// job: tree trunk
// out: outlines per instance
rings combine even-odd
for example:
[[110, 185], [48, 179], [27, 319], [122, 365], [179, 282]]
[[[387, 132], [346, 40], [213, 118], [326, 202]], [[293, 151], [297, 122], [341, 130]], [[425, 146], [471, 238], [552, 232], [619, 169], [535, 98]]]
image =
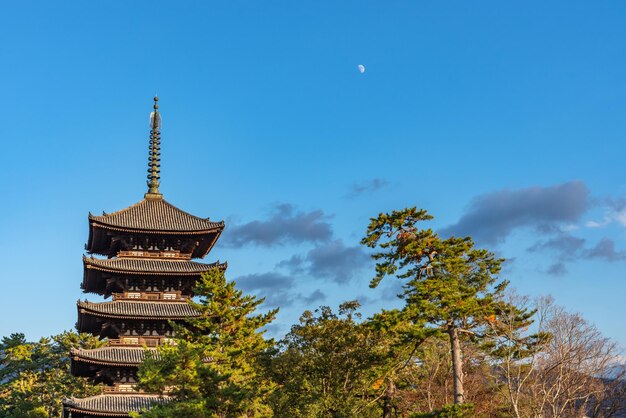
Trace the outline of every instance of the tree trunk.
[[464, 403], [463, 376], [462, 368], [461, 351], [459, 336], [457, 327], [450, 325], [448, 329], [448, 333], [450, 338], [453, 375], [454, 404], [459, 404]]
[[383, 413], [382, 418], [392, 418], [393, 408], [392, 402], [395, 394], [395, 386], [394, 382], [390, 379], [388, 379], [388, 385], [384, 396]]

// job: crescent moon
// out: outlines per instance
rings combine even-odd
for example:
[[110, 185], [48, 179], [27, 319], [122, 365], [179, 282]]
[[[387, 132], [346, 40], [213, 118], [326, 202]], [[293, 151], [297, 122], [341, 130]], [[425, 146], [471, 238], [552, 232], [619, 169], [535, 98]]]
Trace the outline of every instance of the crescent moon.
[[359, 64], [358, 67], [359, 72], [362, 74], [365, 72], [365, 66], [361, 64]]

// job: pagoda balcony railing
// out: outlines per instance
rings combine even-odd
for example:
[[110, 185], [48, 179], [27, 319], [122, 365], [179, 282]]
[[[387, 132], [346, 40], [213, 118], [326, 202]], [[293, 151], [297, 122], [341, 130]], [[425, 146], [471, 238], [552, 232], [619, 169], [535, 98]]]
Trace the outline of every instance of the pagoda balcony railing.
[[191, 253], [182, 253], [179, 251], [165, 251], [143, 250], [122, 250], [117, 253], [117, 257], [132, 257], [149, 258], [170, 259], [187, 260], [191, 259]]
[[160, 345], [169, 344], [173, 345], [176, 343], [173, 339], [165, 337], [148, 337], [129, 336], [125, 337], [122, 337], [118, 339], [109, 339], [109, 346], [136, 346], [157, 347]]
[[[103, 390], [104, 393], [147, 393], [143, 390], [137, 388], [136, 384], [119, 384], [112, 386], [105, 386]], [[171, 392], [176, 388], [173, 386], [168, 386], [164, 388], [163, 393], [167, 394]]]
[[103, 391], [105, 392], [103, 393], [143, 393], [143, 391], [136, 388], [136, 384], [117, 384], [119, 385], [111, 386], [105, 386]]
[[189, 298], [182, 295], [180, 291], [164, 292], [153, 292], [130, 291], [122, 293], [112, 293], [113, 300], [158, 300], [179, 301], [183, 300], [187, 301]]

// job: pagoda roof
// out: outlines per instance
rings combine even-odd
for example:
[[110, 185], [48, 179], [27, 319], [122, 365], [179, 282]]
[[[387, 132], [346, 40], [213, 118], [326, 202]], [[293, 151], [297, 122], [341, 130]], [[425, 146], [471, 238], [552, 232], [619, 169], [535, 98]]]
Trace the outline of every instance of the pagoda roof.
[[101, 259], [83, 256], [83, 262], [86, 269], [91, 269], [109, 272], [113, 272], [133, 274], [168, 275], [166, 276], [178, 275], [197, 276], [202, 273], [207, 272], [216, 267], [222, 268], [226, 268], [226, 263], [217, 262], [209, 264], [196, 262], [188, 260], [164, 259], [138, 258], [133, 258], [125, 257], [121, 258]]
[[194, 234], [223, 229], [224, 221], [216, 222], [210, 221], [209, 218], [200, 218], [183, 211], [161, 198], [145, 198], [139, 202], [124, 209], [112, 213], [99, 216], [89, 214], [89, 220], [102, 227], [117, 230], [130, 230], [148, 233], [189, 233]]
[[78, 413], [91, 416], [122, 417], [128, 417], [130, 412], [140, 412], [148, 409], [156, 405], [168, 402], [171, 399], [158, 395], [130, 393], [128, 394], [105, 394], [84, 398], [67, 398], [62, 401], [66, 412]]
[[147, 349], [156, 354], [157, 350], [153, 348], [135, 347], [114, 347], [109, 346], [93, 349], [71, 349], [72, 361], [76, 361], [99, 365], [125, 367], [136, 367], [144, 361]]
[[107, 318], [134, 319], [164, 319], [173, 320], [199, 316], [200, 314], [187, 301], [143, 301], [116, 300], [112, 301], [95, 303], [86, 301], [78, 301], [79, 319], [84, 314]]
[[224, 229], [224, 221], [214, 222], [206, 218], [199, 218], [181, 210], [159, 197], [148, 197], [129, 207], [113, 213], [99, 216], [89, 214], [90, 233], [86, 247], [88, 252], [113, 257], [120, 251], [120, 241], [115, 238], [120, 235], [166, 237], [178, 240], [195, 242], [189, 249], [191, 258], [203, 258], [209, 253]]

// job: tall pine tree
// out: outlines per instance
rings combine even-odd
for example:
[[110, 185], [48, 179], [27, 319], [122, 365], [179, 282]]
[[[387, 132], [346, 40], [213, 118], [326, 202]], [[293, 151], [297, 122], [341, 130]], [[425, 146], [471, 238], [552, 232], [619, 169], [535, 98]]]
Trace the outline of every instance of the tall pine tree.
[[264, 405], [263, 399], [272, 386], [261, 377], [258, 366], [261, 354], [273, 343], [264, 339], [262, 328], [273, 320], [278, 310], [273, 310], [264, 314], [255, 313], [263, 299], [245, 295], [235, 287], [235, 282], [227, 282], [223, 271], [215, 269], [203, 276], [194, 290], [200, 301], [190, 303], [200, 313], [199, 317], [191, 318], [181, 325], [175, 325], [176, 345], [162, 345], [155, 356], [148, 352], [147, 358], [139, 369], [140, 387], [150, 392], [166, 394], [172, 398], [172, 402], [156, 407], [140, 415], [145, 418], [160, 417], [204, 418], [215, 417], [269, 416], [269, 408]]
[[497, 279], [503, 259], [496, 258], [492, 252], [476, 248], [470, 237], [451, 237], [443, 240], [431, 229], [419, 229], [419, 223], [433, 219], [424, 209], [408, 208], [386, 214], [382, 213], [371, 221], [362, 243], [379, 251], [372, 255], [376, 262], [376, 274], [369, 286], [376, 287], [385, 276], [394, 276], [405, 280], [403, 298], [407, 301], [402, 313], [405, 320], [412, 324], [422, 339], [437, 334], [447, 335], [450, 344], [454, 397], [454, 404], [465, 402], [463, 383], [462, 352], [461, 339], [463, 335], [473, 338], [481, 338], [485, 326], [502, 307], [501, 294], [509, 282]]

